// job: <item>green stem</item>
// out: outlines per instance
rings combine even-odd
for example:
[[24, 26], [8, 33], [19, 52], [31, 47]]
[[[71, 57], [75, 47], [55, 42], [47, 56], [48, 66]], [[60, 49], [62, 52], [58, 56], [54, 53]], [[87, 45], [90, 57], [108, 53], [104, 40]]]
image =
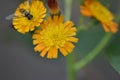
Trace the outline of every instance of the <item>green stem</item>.
[[72, 53], [68, 55], [67, 58], [67, 80], [75, 80], [75, 77], [76, 73], [74, 67], [75, 62], [74, 55], [73, 53]]
[[72, 0], [65, 0], [65, 20], [70, 20], [71, 16], [71, 12]]
[[105, 48], [107, 44], [110, 40], [111, 39], [113, 34], [110, 32], [111, 33], [106, 33], [102, 40], [101, 41], [95, 48], [96, 49], [94, 49], [89, 53], [88, 54], [88, 55], [83, 58], [83, 59], [76, 63], [74, 67], [76, 71], [80, 70], [81, 69], [85, 66], [91, 61], [99, 54], [100, 54], [101, 51]]
[[[68, 79], [66, 80], [75, 80], [75, 76], [74, 63], [75, 63], [74, 60], [74, 54], [72, 53], [68, 55], [67, 58], [67, 77]], [[71, 16], [71, 12], [72, 0], [65, 0], [65, 20], [70, 20]]]

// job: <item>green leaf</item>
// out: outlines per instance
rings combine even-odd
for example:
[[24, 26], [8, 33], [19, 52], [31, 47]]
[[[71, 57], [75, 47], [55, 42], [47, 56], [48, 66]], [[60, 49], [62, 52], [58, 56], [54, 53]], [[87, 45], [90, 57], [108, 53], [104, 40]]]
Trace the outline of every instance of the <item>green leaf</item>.
[[96, 45], [100, 42], [103, 37], [105, 33], [101, 25], [95, 25], [97, 26], [93, 26], [88, 30], [84, 31], [80, 31], [77, 35], [77, 39], [78, 37], [79, 39], [77, 44], [74, 45], [76, 45], [74, 51], [75, 55], [77, 59], [83, 58], [84, 56], [88, 55], [89, 52], [94, 49]]
[[107, 55], [110, 63], [116, 71], [120, 74], [120, 36], [117, 36], [117, 38], [113, 40], [111, 44], [108, 48], [106, 52]]

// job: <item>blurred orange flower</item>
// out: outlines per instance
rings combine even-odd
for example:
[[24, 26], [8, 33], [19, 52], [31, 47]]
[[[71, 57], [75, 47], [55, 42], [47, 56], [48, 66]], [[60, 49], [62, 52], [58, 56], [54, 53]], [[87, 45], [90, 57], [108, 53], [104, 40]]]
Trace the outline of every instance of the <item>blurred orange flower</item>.
[[112, 13], [99, 2], [100, 1], [94, 0], [85, 0], [84, 4], [85, 5], [81, 6], [80, 7], [81, 10], [80, 10], [83, 15], [86, 16], [91, 16], [95, 17], [98, 21], [100, 21], [103, 26], [104, 30], [107, 32], [113, 31], [111, 32], [116, 33], [118, 30], [118, 24], [117, 23], [113, 21], [114, 17]]
[[78, 40], [79, 39], [74, 37], [76, 34], [76, 27], [74, 27], [74, 24], [70, 21], [65, 22], [64, 24], [63, 20], [64, 22], [64, 16], [54, 16], [52, 17], [54, 18], [50, 17], [45, 21], [42, 23], [40, 27], [42, 28], [40, 30], [36, 30], [34, 34], [33, 35], [33, 44], [36, 45], [34, 49], [36, 51], [41, 52], [40, 55], [40, 56], [44, 57], [47, 53], [47, 58], [51, 59], [52, 58], [57, 58], [58, 56], [58, 51], [59, 49], [61, 53], [65, 56], [69, 53], [71, 53], [74, 47], [75, 47], [72, 42], [77, 42]]

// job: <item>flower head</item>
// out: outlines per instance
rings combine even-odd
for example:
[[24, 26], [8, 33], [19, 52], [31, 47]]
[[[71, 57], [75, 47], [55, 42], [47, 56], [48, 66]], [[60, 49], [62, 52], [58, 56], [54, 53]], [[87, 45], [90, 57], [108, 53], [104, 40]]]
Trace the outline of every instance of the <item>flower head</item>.
[[36, 51], [41, 52], [40, 55], [40, 56], [44, 57], [47, 53], [47, 58], [57, 58], [58, 56], [58, 49], [65, 57], [69, 52], [70, 54], [75, 46], [71, 43], [73, 42], [77, 42], [79, 40], [73, 36], [77, 35], [76, 34], [76, 28], [75, 28], [73, 23], [70, 21], [68, 21], [64, 23], [63, 20], [64, 22], [64, 17], [62, 16], [55, 16], [53, 17], [54, 18], [50, 17], [45, 21], [42, 23], [41, 28], [40, 30], [36, 30], [34, 34], [33, 35], [33, 44], [36, 45], [34, 49]]
[[116, 33], [118, 31], [118, 27], [117, 23], [113, 22], [114, 17], [110, 11], [106, 8], [99, 2], [96, 0], [85, 0], [84, 6], [80, 6], [81, 10], [81, 13], [86, 16], [92, 16], [96, 18], [97, 20], [101, 22], [103, 26], [105, 31], [108, 32], [113, 31], [111, 32]]
[[44, 6], [42, 1], [37, 0], [33, 0], [30, 4], [28, 1], [23, 2], [25, 3], [20, 4], [20, 6], [16, 9], [13, 20], [13, 24], [15, 29], [19, 32], [25, 34], [26, 32], [33, 31], [35, 28], [35, 26], [39, 26], [46, 14], [45, 15], [46, 11], [46, 8]]

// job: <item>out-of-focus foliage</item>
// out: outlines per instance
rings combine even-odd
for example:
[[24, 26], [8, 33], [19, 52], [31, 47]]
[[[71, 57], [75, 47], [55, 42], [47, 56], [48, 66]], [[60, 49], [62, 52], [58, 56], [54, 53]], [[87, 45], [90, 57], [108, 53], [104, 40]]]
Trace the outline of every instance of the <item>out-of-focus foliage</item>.
[[114, 39], [111, 44], [108, 48], [106, 52], [107, 55], [110, 63], [116, 71], [120, 74], [120, 36], [116, 36], [118, 37]]
[[[102, 27], [101, 28], [101, 24], [97, 24], [99, 25], [92, 25], [91, 29], [84, 31], [79, 32], [79, 34], [77, 35], [79, 39], [78, 44], [76, 44], [76, 47], [74, 51], [75, 51], [76, 54], [77, 52], [77, 58], [79, 59], [87, 55], [91, 50], [95, 48], [95, 47], [101, 40], [105, 33]], [[89, 26], [83, 26], [87, 28]]]

